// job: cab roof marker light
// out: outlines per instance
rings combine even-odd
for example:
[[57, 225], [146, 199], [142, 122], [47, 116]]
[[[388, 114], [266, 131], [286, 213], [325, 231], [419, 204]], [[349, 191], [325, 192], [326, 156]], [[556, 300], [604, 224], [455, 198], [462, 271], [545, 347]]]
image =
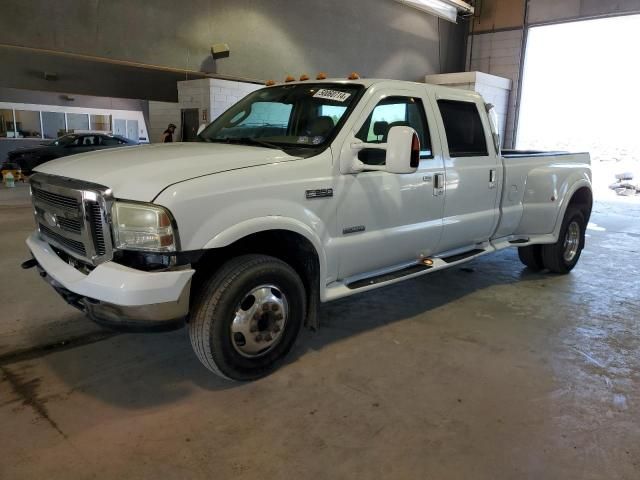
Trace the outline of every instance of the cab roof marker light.
[[300, 76], [299, 80], [301, 81], [305, 81], [309, 80], [309, 76], [306, 74], [304, 74]]
[[266, 86], [272, 86], [276, 84], [277, 83], [273, 80], [267, 80], [265, 83]]
[[348, 76], [348, 80], [355, 80], [360, 79], [360, 75], [356, 72], [350, 72], [352, 73]]
[[324, 72], [319, 72], [316, 77], [316, 80], [323, 80], [327, 79], [327, 74]]
[[285, 83], [287, 83], [295, 81], [295, 77], [294, 77], [290, 75], [288, 75], [285, 79]]

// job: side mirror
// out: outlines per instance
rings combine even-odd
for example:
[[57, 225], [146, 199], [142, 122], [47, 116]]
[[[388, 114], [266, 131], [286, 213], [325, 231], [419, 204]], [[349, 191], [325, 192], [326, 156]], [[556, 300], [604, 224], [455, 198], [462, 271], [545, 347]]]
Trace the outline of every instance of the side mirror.
[[419, 165], [420, 155], [420, 143], [419, 138], [416, 132], [413, 128], [406, 126], [394, 126], [389, 130], [387, 138], [387, 143], [381, 144], [375, 144], [362, 142], [352, 143], [351, 148], [356, 151], [369, 150], [380, 150], [386, 152], [384, 165], [374, 165], [366, 164], [354, 157], [349, 173], [355, 173], [363, 171], [384, 171], [396, 174], [403, 174], [414, 173], [417, 169]]
[[388, 134], [386, 164], [386, 171], [398, 174], [414, 173], [417, 169], [419, 165], [420, 153], [420, 145], [419, 138], [416, 132], [413, 128], [405, 126], [397, 126], [391, 128]]

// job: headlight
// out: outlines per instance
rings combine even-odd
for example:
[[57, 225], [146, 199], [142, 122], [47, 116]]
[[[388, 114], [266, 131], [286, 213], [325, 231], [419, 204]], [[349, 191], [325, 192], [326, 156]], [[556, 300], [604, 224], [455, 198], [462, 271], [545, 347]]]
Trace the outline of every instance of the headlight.
[[112, 213], [114, 239], [116, 248], [128, 250], [139, 250], [163, 252], [177, 251], [176, 233], [173, 228], [170, 215], [167, 210], [162, 207], [151, 204], [123, 202], [118, 201], [113, 204]]

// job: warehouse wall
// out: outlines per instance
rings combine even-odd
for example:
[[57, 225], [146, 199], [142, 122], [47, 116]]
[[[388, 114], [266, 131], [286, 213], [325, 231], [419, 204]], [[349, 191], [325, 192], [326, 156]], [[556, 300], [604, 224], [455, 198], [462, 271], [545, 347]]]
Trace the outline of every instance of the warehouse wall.
[[[354, 70], [366, 76], [419, 80], [426, 74], [462, 70], [464, 66], [465, 25], [455, 25], [391, 0], [325, 0], [321, 2], [293, 2], [289, 0], [195, 0], [179, 3], [168, 0], [148, 0], [132, 3], [128, 0], [3, 0], [3, 11], [13, 14], [0, 16], [0, 45], [13, 45], [160, 66], [165, 68], [207, 72], [258, 80], [325, 71], [332, 75], [343, 76]], [[13, 83], [29, 80], [31, 88], [48, 90], [39, 64], [31, 62], [14, 68], [21, 73], [0, 72], [0, 86], [7, 77]], [[94, 81], [88, 68], [78, 72], [70, 70], [56, 80], [58, 91], [65, 82], [85, 85]], [[209, 49], [212, 43], [227, 42], [231, 48], [231, 57], [212, 61]], [[162, 100], [175, 100], [165, 97], [139, 97]], [[32, 52], [22, 50], [21, 55], [26, 59]], [[36, 80], [46, 85], [31, 86]]]
[[[521, 68], [524, 60], [524, 35], [528, 27], [540, 24], [585, 19], [606, 16], [640, 13], [640, 0], [613, 0], [609, 1], [593, 0], [512, 0], [481, 0], [478, 6], [467, 46], [467, 70], [477, 70], [511, 79], [513, 83], [509, 104], [505, 142], [505, 147], [513, 147], [515, 140]], [[525, 5], [527, 10], [525, 27]]]

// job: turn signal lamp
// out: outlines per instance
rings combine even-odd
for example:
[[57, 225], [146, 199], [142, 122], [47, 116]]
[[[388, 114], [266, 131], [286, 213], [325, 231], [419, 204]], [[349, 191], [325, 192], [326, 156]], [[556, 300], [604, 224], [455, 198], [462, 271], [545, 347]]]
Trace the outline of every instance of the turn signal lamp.
[[420, 143], [418, 135], [414, 133], [412, 140], [411, 153], [410, 164], [412, 168], [416, 168], [419, 166], [420, 158]]
[[360, 79], [360, 75], [356, 72], [352, 72], [348, 77], [349, 80], [355, 80]]
[[290, 75], [286, 77], [285, 80], [286, 83], [295, 81], [295, 78], [292, 76]]

